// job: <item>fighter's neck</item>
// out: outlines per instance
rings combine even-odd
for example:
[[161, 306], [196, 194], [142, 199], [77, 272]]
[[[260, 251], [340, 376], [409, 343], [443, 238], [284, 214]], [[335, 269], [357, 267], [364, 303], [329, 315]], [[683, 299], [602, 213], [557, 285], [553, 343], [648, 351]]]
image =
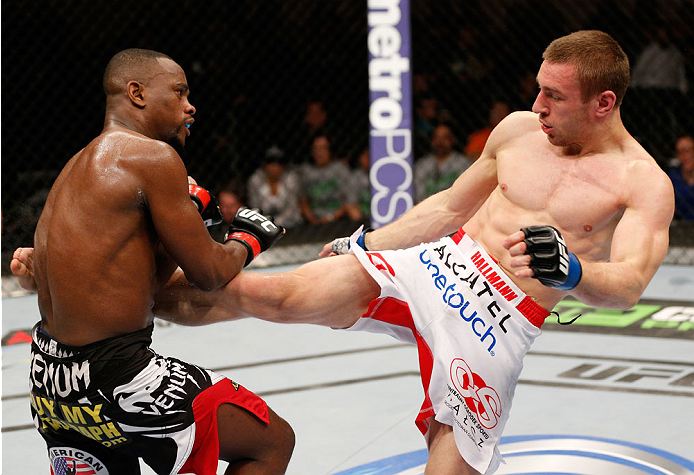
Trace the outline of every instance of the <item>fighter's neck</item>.
[[152, 132], [143, 121], [136, 117], [131, 117], [116, 113], [107, 111], [105, 118], [103, 131], [112, 130], [125, 129], [153, 138]]
[[593, 130], [586, 134], [584, 140], [562, 147], [562, 154], [566, 156], [573, 156], [578, 157], [606, 153], [623, 148], [625, 142], [630, 136], [618, 117], [613, 117], [612, 119], [596, 126]]

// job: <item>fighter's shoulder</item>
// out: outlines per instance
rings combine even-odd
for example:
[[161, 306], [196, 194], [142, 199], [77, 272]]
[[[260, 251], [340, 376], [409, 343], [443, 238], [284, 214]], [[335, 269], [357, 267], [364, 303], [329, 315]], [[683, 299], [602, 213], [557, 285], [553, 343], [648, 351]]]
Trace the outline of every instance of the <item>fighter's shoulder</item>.
[[528, 133], [538, 132], [540, 130], [537, 115], [528, 111], [516, 111], [506, 116], [493, 130], [490, 136], [490, 140], [497, 143], [503, 143], [512, 139], [516, 139], [523, 136]]
[[653, 179], [664, 180], [668, 180], [667, 175], [648, 152], [639, 145], [638, 145], [631, 148], [627, 149], [625, 154], [626, 160], [626, 166], [630, 175], [630, 176], [641, 177], [650, 177]]
[[539, 130], [538, 115], [530, 111], [515, 111], [506, 116], [496, 127], [495, 130], [513, 131], [514, 134], [517, 134], [527, 132], [535, 132]]
[[482, 154], [494, 157], [502, 149], [512, 145], [518, 139], [522, 139], [526, 134], [540, 131], [537, 115], [528, 111], [516, 111], [506, 116], [493, 130], [485, 146], [485, 152]]
[[128, 131], [113, 131], [101, 134], [100, 138], [101, 146], [100, 148], [117, 151], [118, 156], [122, 159], [131, 161], [142, 162], [149, 164], [153, 161], [159, 161], [180, 160], [180, 157], [172, 146], [162, 141], [150, 138], [134, 132]]
[[639, 146], [631, 150], [626, 165], [626, 172], [630, 179], [632, 199], [640, 196], [645, 197], [649, 200], [659, 197], [658, 201], [669, 201], [669, 199], [674, 193], [670, 178], [664, 170], [660, 167], [652, 156]]

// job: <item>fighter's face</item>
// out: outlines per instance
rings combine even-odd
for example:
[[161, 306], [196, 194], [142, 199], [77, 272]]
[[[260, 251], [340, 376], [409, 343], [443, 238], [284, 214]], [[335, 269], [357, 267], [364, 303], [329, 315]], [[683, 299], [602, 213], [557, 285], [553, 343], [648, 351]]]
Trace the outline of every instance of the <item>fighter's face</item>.
[[576, 74], [576, 66], [565, 64], [543, 63], [537, 76], [537, 80], [540, 90], [532, 108], [533, 112], [538, 113], [542, 130], [546, 133], [551, 144], [558, 146], [567, 146], [579, 143], [586, 133], [589, 123], [589, 105], [581, 100], [581, 87]]
[[186, 137], [190, 136], [190, 130], [185, 126], [194, 123], [195, 109], [188, 100], [189, 90], [185, 74], [179, 65], [169, 59], [159, 59], [160, 70], [148, 83], [146, 89], [148, 94], [146, 107], [150, 107], [149, 116], [158, 138], [170, 144], [177, 149], [185, 145]]

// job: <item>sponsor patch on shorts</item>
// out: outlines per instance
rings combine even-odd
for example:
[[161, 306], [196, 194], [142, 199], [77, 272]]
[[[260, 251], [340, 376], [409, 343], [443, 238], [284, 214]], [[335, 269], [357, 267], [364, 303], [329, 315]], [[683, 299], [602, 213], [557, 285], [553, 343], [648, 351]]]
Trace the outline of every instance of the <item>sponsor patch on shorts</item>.
[[109, 475], [108, 469], [98, 458], [87, 452], [69, 447], [53, 447], [48, 450], [53, 475]]

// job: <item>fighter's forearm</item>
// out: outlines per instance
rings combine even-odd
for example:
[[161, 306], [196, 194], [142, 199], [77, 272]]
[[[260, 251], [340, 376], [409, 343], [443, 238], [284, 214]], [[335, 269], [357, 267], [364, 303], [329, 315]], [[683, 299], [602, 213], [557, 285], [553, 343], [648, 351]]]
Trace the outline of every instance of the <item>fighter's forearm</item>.
[[370, 250], [379, 250], [405, 248], [425, 242], [433, 241], [454, 232], [474, 215], [497, 186], [496, 160], [489, 155], [478, 160], [456, 180], [450, 188], [429, 197], [414, 207], [394, 222], [366, 235], [365, 240], [366, 247]]
[[370, 250], [403, 249], [425, 242], [432, 241], [455, 231], [462, 223], [459, 217], [459, 212], [451, 211], [447, 206], [448, 190], [431, 196], [415, 206], [397, 220], [366, 235], [366, 247]]
[[571, 291], [571, 295], [585, 304], [601, 308], [620, 309], [628, 309], [637, 304], [652, 275], [639, 269], [634, 265], [628, 262], [614, 263], [598, 262], [594, 263], [582, 262], [582, 277], [578, 285]]

